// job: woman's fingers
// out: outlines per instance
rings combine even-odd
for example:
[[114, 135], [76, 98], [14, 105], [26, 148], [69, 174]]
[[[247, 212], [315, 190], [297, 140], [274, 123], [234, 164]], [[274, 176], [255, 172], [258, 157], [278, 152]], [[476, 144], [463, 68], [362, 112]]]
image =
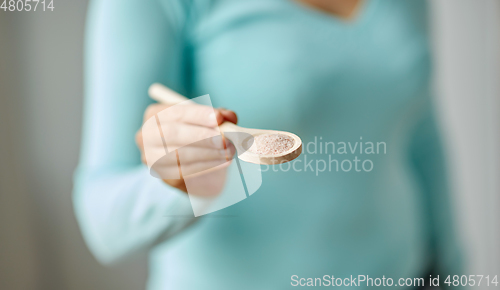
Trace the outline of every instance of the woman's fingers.
[[198, 147], [190, 146], [186, 146], [178, 149], [178, 154], [181, 165], [194, 163], [198, 162], [213, 161], [225, 162], [231, 160], [234, 155], [236, 151], [233, 145], [229, 143], [226, 149], [217, 149]]
[[[233, 157], [235, 150], [233, 145], [221, 135], [217, 126], [225, 121], [237, 123], [237, 117], [235, 113], [229, 110], [222, 108], [214, 110], [210, 107], [196, 104], [177, 106], [169, 106], [161, 104], [154, 104], [149, 107], [144, 118], [150, 117], [145, 121], [150, 123], [150, 126], [143, 126], [142, 130], [137, 134], [136, 140], [144, 156], [146, 149], [150, 155], [159, 156], [163, 161], [163, 166], [177, 166], [177, 158], [162, 158], [163, 155], [170, 155], [176, 151], [181, 162], [192, 167], [192, 163], [214, 161], [218, 163], [225, 162]], [[158, 163], [158, 159], [153, 157], [153, 162]], [[142, 159], [146, 160], [145, 155]]]
[[225, 167], [230, 165], [230, 161], [223, 162], [217, 161], [207, 161], [205, 162], [199, 162], [188, 164], [181, 164], [181, 170], [183, 177], [190, 176], [196, 174], [208, 173], [209, 172], [215, 170], [221, 169], [221, 167]]
[[164, 143], [166, 144], [169, 152], [184, 146], [206, 147], [216, 149], [223, 149], [224, 145], [223, 138], [218, 128], [211, 128], [183, 123], [161, 123], [159, 127], [155, 119], [147, 121], [136, 135], [136, 142], [140, 149], [144, 149], [143, 145], [147, 144], [148, 148], [153, 147], [163, 147]]
[[161, 156], [172, 153], [176, 150], [180, 150], [183, 162], [194, 162], [198, 160], [211, 160], [219, 158], [225, 159], [226, 156], [231, 157], [234, 155], [235, 151], [234, 147], [229, 140], [224, 140], [217, 129], [210, 128], [186, 124], [172, 123], [162, 124], [161, 133], [156, 125], [146, 127], [137, 133], [136, 141], [146, 161], [145, 155], [152, 157], [156, 156], [158, 157], [148, 159], [158, 160]]
[[[199, 162], [213, 161], [217, 161], [221, 163], [231, 160], [234, 155], [236, 151], [233, 145], [229, 143], [228, 149], [216, 149], [200, 147], [186, 146], [179, 149], [175, 152], [166, 153], [164, 149], [160, 147], [153, 148], [154, 152], [157, 156], [163, 156], [159, 161], [162, 166], [177, 166], [178, 164], [177, 156], [181, 165], [194, 163]], [[167, 154], [170, 156], [165, 156]], [[176, 157], [175, 154], [178, 154]]]
[[212, 108], [208, 106], [199, 105], [195, 104], [189, 105], [180, 105], [167, 108], [157, 113], [160, 123], [173, 123], [171, 122], [184, 123], [212, 128], [220, 125], [224, 121], [224, 117], [221, 112]]
[[188, 124], [182, 123], [162, 123], [161, 126], [162, 133], [169, 152], [184, 146], [199, 147], [205, 147], [215, 149], [224, 149], [224, 142], [219, 130], [214, 128], [210, 128]]
[[161, 161], [156, 163], [151, 169], [157, 174], [159, 178], [164, 179], [177, 179], [182, 176], [182, 178], [196, 174], [201, 174], [211, 172], [209, 171], [220, 169], [229, 165], [231, 161], [225, 161], [223, 162], [219, 160], [210, 160], [208, 161], [184, 164], [181, 164], [180, 167], [177, 165], [171, 165], [161, 164]]

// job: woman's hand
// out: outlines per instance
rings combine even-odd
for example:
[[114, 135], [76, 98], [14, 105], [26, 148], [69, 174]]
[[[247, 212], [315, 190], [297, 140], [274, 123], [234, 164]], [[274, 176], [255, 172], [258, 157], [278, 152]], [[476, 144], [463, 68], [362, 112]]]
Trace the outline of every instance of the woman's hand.
[[[148, 140], [147, 150], [163, 157], [156, 161], [152, 168], [167, 184], [190, 194], [214, 196], [223, 189], [226, 173], [226, 169], [235, 153], [234, 145], [219, 134], [218, 126], [226, 121], [237, 124], [237, 117], [234, 112], [224, 109], [214, 109], [210, 107], [196, 104], [182, 105], [172, 107], [162, 104], [152, 104], [146, 110], [144, 116], [144, 123], [154, 117], [161, 129], [163, 140], [162, 142], [157, 141], [152, 144], [148, 141], [156, 138], [148, 138], [147, 134], [158, 134], [157, 128], [152, 128], [151, 131], [140, 129], [136, 135], [136, 142], [141, 152], [142, 161], [147, 164], [144, 140]], [[166, 154], [165, 145], [170, 153]]]

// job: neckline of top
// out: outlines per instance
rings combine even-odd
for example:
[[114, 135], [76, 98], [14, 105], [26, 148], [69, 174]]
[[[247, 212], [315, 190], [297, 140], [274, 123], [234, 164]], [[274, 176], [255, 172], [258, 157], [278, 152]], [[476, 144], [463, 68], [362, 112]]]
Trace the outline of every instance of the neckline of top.
[[308, 16], [312, 16], [315, 18], [319, 18], [328, 22], [341, 25], [348, 27], [356, 27], [363, 24], [367, 22], [371, 16], [376, 5], [377, 0], [363, 0], [356, 9], [353, 16], [349, 18], [340, 17], [328, 12], [308, 5], [299, 1], [295, 0], [283, 0], [290, 5], [291, 8]]

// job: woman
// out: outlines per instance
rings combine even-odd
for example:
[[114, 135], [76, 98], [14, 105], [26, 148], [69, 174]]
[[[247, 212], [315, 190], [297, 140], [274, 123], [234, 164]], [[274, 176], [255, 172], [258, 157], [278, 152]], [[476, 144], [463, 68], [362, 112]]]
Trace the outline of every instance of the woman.
[[[427, 277], [429, 273], [448, 275], [459, 274], [459, 251], [454, 235], [442, 154], [430, 99], [430, 76], [431, 72], [425, 3], [421, 1], [379, 0], [299, 0], [195, 0], [96, 1], [91, 4], [88, 18], [86, 56], [86, 101], [82, 158], [76, 175], [75, 198], [76, 213], [89, 247], [101, 262], [109, 263], [140, 249], [150, 249], [150, 275], [148, 289], [282, 289], [305, 283], [301, 278], [322, 278], [327, 274], [342, 278], [364, 275], [374, 278], [390, 277], [397, 283], [399, 278]], [[237, 122], [235, 111], [244, 127], [290, 131], [300, 136], [305, 144], [317, 140], [325, 142], [377, 142], [386, 144], [385, 150], [372, 153], [307, 150], [296, 162], [306, 164], [312, 160], [370, 159], [372, 170], [306, 170], [262, 170], [262, 187], [249, 198], [217, 213], [227, 217], [198, 219], [175, 213], [191, 208], [183, 179], [154, 179], [140, 159], [144, 152], [141, 132], [137, 134], [138, 148], [133, 140], [142, 123], [168, 107], [152, 103], [147, 94], [148, 86], [158, 81], [190, 98], [209, 94], [214, 106], [229, 108], [216, 110], [216, 123]], [[204, 109], [194, 104], [163, 124], [172, 129], [164, 138], [166, 143], [174, 146], [202, 132], [214, 132], [216, 125], [199, 119]], [[216, 152], [202, 146], [193, 155], [192, 163], [203, 163]]]

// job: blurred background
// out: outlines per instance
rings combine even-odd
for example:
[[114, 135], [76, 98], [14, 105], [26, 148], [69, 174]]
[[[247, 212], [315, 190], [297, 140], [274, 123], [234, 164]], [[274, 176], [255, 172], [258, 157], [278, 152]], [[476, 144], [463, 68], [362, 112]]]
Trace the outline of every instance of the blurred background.
[[[82, 105], [82, 72], [84, 28], [87, 0], [56, 1], [54, 12], [0, 12], [0, 289], [16, 290], [21, 289], [81, 290], [94, 289], [144, 289], [147, 275], [146, 257], [138, 256], [113, 267], [100, 266], [85, 246], [74, 216], [71, 199], [73, 171], [77, 163], [79, 152]], [[500, 142], [500, 0], [432, 0], [431, 4], [432, 16], [430, 20], [433, 34], [436, 71], [435, 90], [449, 158], [455, 209], [460, 232], [465, 242], [468, 260], [466, 274], [500, 275]]]

